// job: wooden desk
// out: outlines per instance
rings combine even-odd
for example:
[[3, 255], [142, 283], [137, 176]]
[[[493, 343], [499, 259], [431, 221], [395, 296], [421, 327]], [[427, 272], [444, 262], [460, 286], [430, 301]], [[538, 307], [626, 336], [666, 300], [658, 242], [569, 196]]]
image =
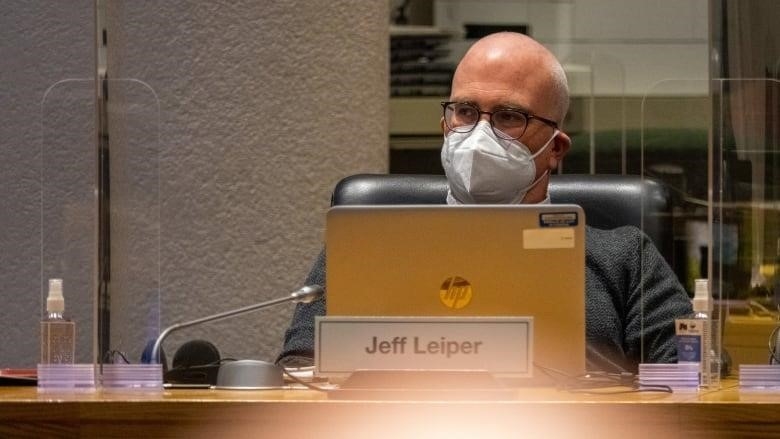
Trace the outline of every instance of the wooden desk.
[[38, 394], [35, 387], [0, 387], [0, 437], [185, 437], [208, 438], [249, 437], [304, 437], [327, 438], [363, 437], [380, 438], [433, 437], [449, 438], [472, 437], [616, 437], [633, 439], [643, 437], [663, 438], [684, 437], [776, 437], [780, 432], [780, 394], [740, 393], [734, 380], [728, 380], [722, 390], [706, 393], [650, 393], [607, 395], [575, 394], [548, 389], [520, 389], [512, 401], [330, 401], [325, 394], [307, 390], [239, 391], [209, 390], [168, 390], [157, 393], [109, 392], [76, 395]]

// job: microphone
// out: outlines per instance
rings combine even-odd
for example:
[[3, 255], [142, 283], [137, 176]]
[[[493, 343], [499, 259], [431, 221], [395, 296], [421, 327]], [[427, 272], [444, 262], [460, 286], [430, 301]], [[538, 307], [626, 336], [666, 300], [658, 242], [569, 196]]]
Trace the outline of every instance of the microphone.
[[[181, 345], [174, 355], [172, 362], [172, 368], [163, 374], [164, 382], [176, 384], [216, 384], [219, 369], [221, 361], [221, 356], [218, 349], [211, 343], [205, 340], [192, 340]], [[162, 356], [162, 361], [166, 361]]]
[[232, 310], [172, 325], [162, 331], [155, 341], [152, 350], [152, 363], [156, 364], [160, 363], [160, 351], [164, 339], [174, 331], [203, 323], [215, 321], [280, 304], [291, 301], [297, 303], [309, 303], [323, 296], [324, 294], [324, 288], [318, 285], [309, 285], [301, 288], [291, 293], [287, 296]]
[[206, 365], [220, 362], [221, 356], [219, 351], [213, 344], [206, 340], [197, 339], [189, 341], [181, 345], [175, 353], [172, 362], [172, 368], [189, 368], [187, 367]]

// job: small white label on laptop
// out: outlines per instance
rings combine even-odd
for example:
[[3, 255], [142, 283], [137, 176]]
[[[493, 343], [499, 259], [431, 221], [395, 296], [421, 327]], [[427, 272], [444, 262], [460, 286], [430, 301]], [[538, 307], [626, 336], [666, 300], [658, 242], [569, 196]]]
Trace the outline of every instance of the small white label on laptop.
[[574, 248], [575, 244], [575, 232], [574, 228], [568, 227], [559, 227], [555, 228], [549, 228], [527, 229], [523, 229], [523, 247], [526, 249], [547, 249]]
[[486, 370], [499, 375], [518, 377], [533, 377], [533, 317], [365, 317], [317, 316], [315, 322], [315, 374], [327, 376], [345, 376], [356, 370], [420, 369], [435, 370]]

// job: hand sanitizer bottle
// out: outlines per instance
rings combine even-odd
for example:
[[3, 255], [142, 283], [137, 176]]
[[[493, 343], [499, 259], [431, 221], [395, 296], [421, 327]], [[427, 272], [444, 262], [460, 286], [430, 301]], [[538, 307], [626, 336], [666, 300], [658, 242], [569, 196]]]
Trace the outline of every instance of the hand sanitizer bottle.
[[73, 364], [75, 349], [75, 322], [64, 319], [63, 314], [65, 307], [62, 284], [62, 279], [50, 279], [48, 295], [46, 302], [47, 317], [41, 321], [41, 364]]
[[712, 319], [713, 305], [712, 300], [707, 279], [697, 279], [695, 282], [695, 293], [692, 305], [694, 313], [693, 319], [701, 324], [700, 383], [700, 387], [710, 389], [719, 387], [720, 381], [720, 363], [719, 348], [716, 343], [719, 339], [719, 326], [718, 321]]

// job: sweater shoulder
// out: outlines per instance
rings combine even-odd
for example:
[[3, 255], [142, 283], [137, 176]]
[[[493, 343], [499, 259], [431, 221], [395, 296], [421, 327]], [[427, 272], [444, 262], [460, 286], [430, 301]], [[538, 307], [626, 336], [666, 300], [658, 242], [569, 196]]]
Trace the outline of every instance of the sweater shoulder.
[[611, 259], [626, 252], [637, 253], [646, 236], [641, 230], [634, 226], [623, 226], [612, 229], [602, 229], [586, 226], [585, 234], [586, 248], [587, 255], [591, 257], [607, 256]]

